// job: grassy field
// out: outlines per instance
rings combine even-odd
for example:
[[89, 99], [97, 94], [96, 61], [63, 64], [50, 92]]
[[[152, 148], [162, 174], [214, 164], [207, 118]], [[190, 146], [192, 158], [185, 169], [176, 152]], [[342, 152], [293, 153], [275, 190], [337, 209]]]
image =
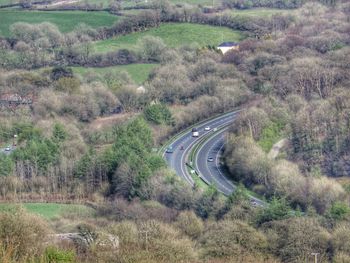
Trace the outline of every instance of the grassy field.
[[57, 25], [59, 29], [63, 32], [67, 32], [71, 31], [80, 23], [84, 23], [94, 28], [105, 26], [109, 26], [115, 23], [119, 18], [106, 12], [95, 12], [73, 11], [52, 11], [48, 12], [42, 11], [26, 11], [4, 10], [0, 10], [0, 35], [5, 36], [10, 36], [9, 28], [13, 23], [18, 22], [25, 22], [33, 24], [44, 22], [50, 22]]
[[225, 12], [230, 12], [231, 14], [241, 16], [260, 17], [267, 17], [278, 14], [288, 14], [288, 13], [292, 14], [296, 11], [294, 9], [290, 10], [284, 9], [262, 8], [253, 8], [255, 9], [237, 10], [238, 9], [234, 10], [227, 11]]
[[11, 4], [15, 4], [19, 2], [19, 0], [0, 0], [0, 6]]
[[[121, 0], [120, 3], [122, 8], [132, 8], [142, 5], [140, 6], [144, 6], [146, 5], [145, 1], [131, 0]], [[110, 0], [80, 0], [79, 3], [82, 4], [86, 3], [90, 4], [103, 5], [103, 7], [108, 7], [111, 2]], [[152, 0], [148, 0], [148, 4], [151, 3]], [[10, 1], [8, 0], [0, 0], [1, 1]]]
[[177, 4], [185, 4], [197, 5], [208, 6], [212, 6], [214, 3], [214, 6], [218, 6], [221, 2], [220, 0], [170, 0], [170, 2]]
[[72, 68], [74, 73], [78, 74], [83, 75], [89, 72], [98, 73], [96, 74], [102, 75], [101, 76], [109, 71], [110, 72], [125, 71], [129, 73], [129, 74], [136, 84], [142, 84], [148, 77], [148, 76], [152, 69], [153, 69], [158, 65], [156, 64], [131, 64], [127, 65], [123, 65], [102, 68], [74, 67]]
[[240, 41], [244, 36], [238, 31], [234, 31], [228, 28], [205, 25], [184, 23], [168, 23], [146, 31], [134, 33], [106, 40], [95, 42], [94, 46], [96, 52], [105, 52], [125, 48], [131, 49], [135, 48], [138, 40], [139, 39], [147, 35], [161, 37], [168, 47], [177, 47], [186, 44], [190, 44], [194, 42], [198, 43], [200, 46], [213, 45], [217, 45], [224, 41]]
[[17, 206], [23, 206], [28, 212], [36, 214], [41, 216], [46, 219], [51, 219], [59, 216], [63, 214], [64, 213], [74, 213], [83, 215], [85, 214], [89, 214], [93, 213], [93, 209], [85, 206], [84, 205], [68, 204], [45, 203], [35, 203], [13, 204], [7, 204], [1, 203], [0, 206], [0, 212], [12, 209]]

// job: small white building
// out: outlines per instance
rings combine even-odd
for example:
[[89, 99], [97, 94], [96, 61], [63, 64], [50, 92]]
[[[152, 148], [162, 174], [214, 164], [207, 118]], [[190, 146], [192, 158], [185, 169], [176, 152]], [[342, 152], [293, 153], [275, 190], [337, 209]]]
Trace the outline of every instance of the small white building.
[[220, 49], [223, 54], [224, 54], [229, 51], [232, 50], [239, 50], [239, 43], [233, 42], [224, 42], [222, 43], [218, 46], [219, 51]]

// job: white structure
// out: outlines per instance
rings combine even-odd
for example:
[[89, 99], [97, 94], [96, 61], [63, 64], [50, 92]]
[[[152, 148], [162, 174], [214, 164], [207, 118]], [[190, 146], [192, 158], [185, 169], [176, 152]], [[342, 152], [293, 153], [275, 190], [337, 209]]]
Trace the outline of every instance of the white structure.
[[145, 90], [144, 86], [140, 86], [136, 89], [137, 93], [142, 94], [146, 92], [146, 88]]
[[239, 44], [235, 42], [224, 42], [222, 43], [218, 46], [219, 51], [220, 49], [223, 54], [224, 54], [230, 50], [239, 50]]

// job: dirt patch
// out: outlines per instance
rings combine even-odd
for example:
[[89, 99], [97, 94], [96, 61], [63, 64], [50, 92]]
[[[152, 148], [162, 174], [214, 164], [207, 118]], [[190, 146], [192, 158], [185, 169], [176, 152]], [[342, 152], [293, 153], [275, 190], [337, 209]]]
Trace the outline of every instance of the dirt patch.
[[121, 124], [126, 121], [133, 117], [137, 115], [134, 113], [123, 113], [121, 114], [115, 114], [110, 116], [104, 117], [99, 118], [95, 120], [89, 124], [89, 129], [96, 130], [100, 130], [105, 128], [110, 127], [117, 124]]
[[268, 154], [268, 157], [271, 159], [275, 159], [278, 155], [280, 151], [288, 142], [288, 140], [284, 138], [285, 139], [282, 139], [276, 143], [274, 144], [272, 148]]

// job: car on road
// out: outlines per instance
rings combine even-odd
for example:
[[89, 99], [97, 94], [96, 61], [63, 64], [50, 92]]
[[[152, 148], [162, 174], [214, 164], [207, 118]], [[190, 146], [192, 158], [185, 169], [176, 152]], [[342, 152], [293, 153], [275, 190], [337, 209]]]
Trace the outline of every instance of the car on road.
[[199, 137], [199, 132], [197, 128], [193, 128], [192, 131], [192, 136], [195, 137]]
[[210, 126], [206, 126], [204, 129], [205, 131], [209, 131], [211, 129]]
[[170, 146], [168, 148], [167, 146], [166, 153], [173, 153], [173, 148], [174, 147]]
[[216, 126], [213, 130], [213, 132], [216, 132], [217, 130]]
[[209, 157], [207, 161], [209, 162], [213, 162], [214, 160], [214, 158], [210, 157]]
[[11, 146], [7, 146], [5, 149], [5, 151], [10, 151], [11, 150]]

